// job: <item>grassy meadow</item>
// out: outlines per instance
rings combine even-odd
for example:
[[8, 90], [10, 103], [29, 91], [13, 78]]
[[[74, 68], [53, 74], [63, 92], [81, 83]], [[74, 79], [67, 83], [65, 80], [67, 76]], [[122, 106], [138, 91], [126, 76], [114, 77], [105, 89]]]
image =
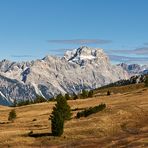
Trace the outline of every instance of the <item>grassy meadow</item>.
[[[74, 111], [72, 111], [73, 115], [71, 121], [66, 121], [64, 130], [64, 134], [60, 137], [55, 137], [51, 136], [51, 127], [49, 117], [55, 102], [51, 102], [28, 105], [27, 106], [15, 107], [17, 117], [13, 122], [8, 121], [8, 117], [9, 113], [14, 107], [10, 107], [0, 106], [0, 147], [4, 148], [10, 147], [31, 148], [42, 147], [40, 148], [53, 147], [67, 148], [72, 147], [85, 147], [90, 148], [96, 147], [100, 148], [121, 147], [131, 147], [135, 148], [148, 147], [148, 88], [144, 88], [143, 84], [139, 84], [137, 85], [126, 86], [120, 87], [115, 87], [104, 89], [96, 90], [94, 98], [71, 100], [69, 100], [68, 103]], [[95, 106], [101, 103], [105, 103], [107, 105], [106, 109], [100, 112], [91, 115], [87, 117], [83, 117], [79, 119], [76, 119], [76, 114], [79, 109], [91, 107]], [[30, 137], [28, 134], [32, 131], [37, 137]], [[111, 90], [111, 95], [109, 96], [106, 95], [107, 90]]]

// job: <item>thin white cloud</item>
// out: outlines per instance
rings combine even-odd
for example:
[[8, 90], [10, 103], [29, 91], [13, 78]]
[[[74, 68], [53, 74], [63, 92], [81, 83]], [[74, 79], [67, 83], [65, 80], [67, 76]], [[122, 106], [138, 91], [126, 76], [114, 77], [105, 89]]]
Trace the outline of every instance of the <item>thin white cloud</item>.
[[145, 55], [146, 53], [148, 56], [148, 47], [141, 47], [143, 48], [138, 48], [133, 51], [137, 54], [141, 54]]
[[148, 57], [131, 57], [125, 56], [113, 55], [109, 55], [110, 60], [113, 61], [121, 63], [121, 62], [128, 63], [135, 63], [144, 64], [148, 64]]
[[142, 55], [148, 55], [148, 47], [140, 47], [142, 48], [137, 48], [133, 50], [111, 50], [107, 52], [112, 53], [117, 53], [120, 54], [118, 53], [123, 54], [129, 54]]
[[24, 58], [33, 57], [35, 56], [29, 55], [11, 55], [11, 57], [16, 58]]
[[148, 42], [147, 42], [145, 43], [144, 44], [144, 45], [148, 45]]
[[81, 45], [88, 44], [107, 44], [113, 42], [110, 40], [96, 39], [73, 39], [71, 40], [48, 40], [49, 43], [64, 44], [77, 44]]

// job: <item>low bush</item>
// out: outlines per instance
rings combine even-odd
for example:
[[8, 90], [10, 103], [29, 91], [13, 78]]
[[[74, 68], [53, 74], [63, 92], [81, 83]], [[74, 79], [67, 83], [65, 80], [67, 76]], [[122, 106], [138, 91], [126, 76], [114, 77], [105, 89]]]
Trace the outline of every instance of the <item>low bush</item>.
[[86, 108], [75, 108], [73, 109], [70, 110], [73, 111], [84, 110]]
[[72, 94], [72, 99], [75, 100], [79, 98], [77, 94], [75, 93]]
[[38, 96], [38, 94], [34, 100], [24, 100], [18, 101], [20, 102], [13, 101], [15, 102], [14, 105], [15, 106], [23, 106], [33, 104], [45, 102], [47, 102], [47, 100], [41, 96]]
[[28, 136], [31, 136], [33, 133], [32, 129], [28, 134]]
[[22, 100], [18, 102], [17, 102], [15, 106], [23, 106], [35, 103], [31, 100]]
[[67, 92], [65, 95], [65, 99], [68, 100], [72, 99], [71, 98], [69, 94]]
[[109, 91], [107, 91], [107, 96], [111, 95], [111, 92]]
[[148, 87], [148, 74], [145, 78], [145, 81], [144, 82], [146, 87]]
[[96, 113], [105, 109], [106, 108], [106, 104], [100, 104], [100, 105], [93, 107], [91, 107], [82, 111], [77, 113], [76, 117], [78, 118], [82, 117], [86, 117], [94, 113]]
[[36, 103], [40, 103], [48, 101], [43, 97], [38, 95], [37, 95], [34, 101], [32, 102]]
[[9, 114], [8, 120], [10, 121], [14, 121], [16, 117], [16, 113], [14, 109], [10, 111]]
[[92, 91], [94, 90], [87, 91], [89, 90], [82, 90], [82, 93], [80, 95], [80, 99], [84, 99], [93, 97], [94, 92]]

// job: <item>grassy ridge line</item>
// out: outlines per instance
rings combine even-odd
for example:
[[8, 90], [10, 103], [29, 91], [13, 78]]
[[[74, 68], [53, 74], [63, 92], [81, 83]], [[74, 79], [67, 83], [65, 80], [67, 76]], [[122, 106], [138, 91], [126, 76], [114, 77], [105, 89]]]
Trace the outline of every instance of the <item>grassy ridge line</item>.
[[138, 84], [132, 84], [124, 86], [115, 86], [104, 88], [106, 87], [102, 88], [101, 88], [94, 90], [94, 96], [104, 95], [105, 94], [106, 95], [108, 90], [109, 91], [113, 94], [120, 93], [124, 94], [122, 93], [132, 92], [136, 91], [136, 90], [144, 88], [144, 83], [140, 83]]

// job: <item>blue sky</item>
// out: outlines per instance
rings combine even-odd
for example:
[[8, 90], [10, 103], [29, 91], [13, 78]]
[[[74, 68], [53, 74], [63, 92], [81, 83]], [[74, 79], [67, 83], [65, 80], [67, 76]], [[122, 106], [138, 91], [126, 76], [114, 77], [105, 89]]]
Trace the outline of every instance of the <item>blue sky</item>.
[[86, 46], [103, 48], [110, 57], [113, 63], [125, 62], [130, 63], [134, 63], [134, 62], [142, 64], [148, 63], [148, 19], [148, 1], [146, 0], [0, 0], [0, 60], [7, 59], [17, 61], [26, 60], [30, 60], [38, 58], [42, 58], [48, 54], [62, 56], [67, 49], [71, 49], [86, 45]]

